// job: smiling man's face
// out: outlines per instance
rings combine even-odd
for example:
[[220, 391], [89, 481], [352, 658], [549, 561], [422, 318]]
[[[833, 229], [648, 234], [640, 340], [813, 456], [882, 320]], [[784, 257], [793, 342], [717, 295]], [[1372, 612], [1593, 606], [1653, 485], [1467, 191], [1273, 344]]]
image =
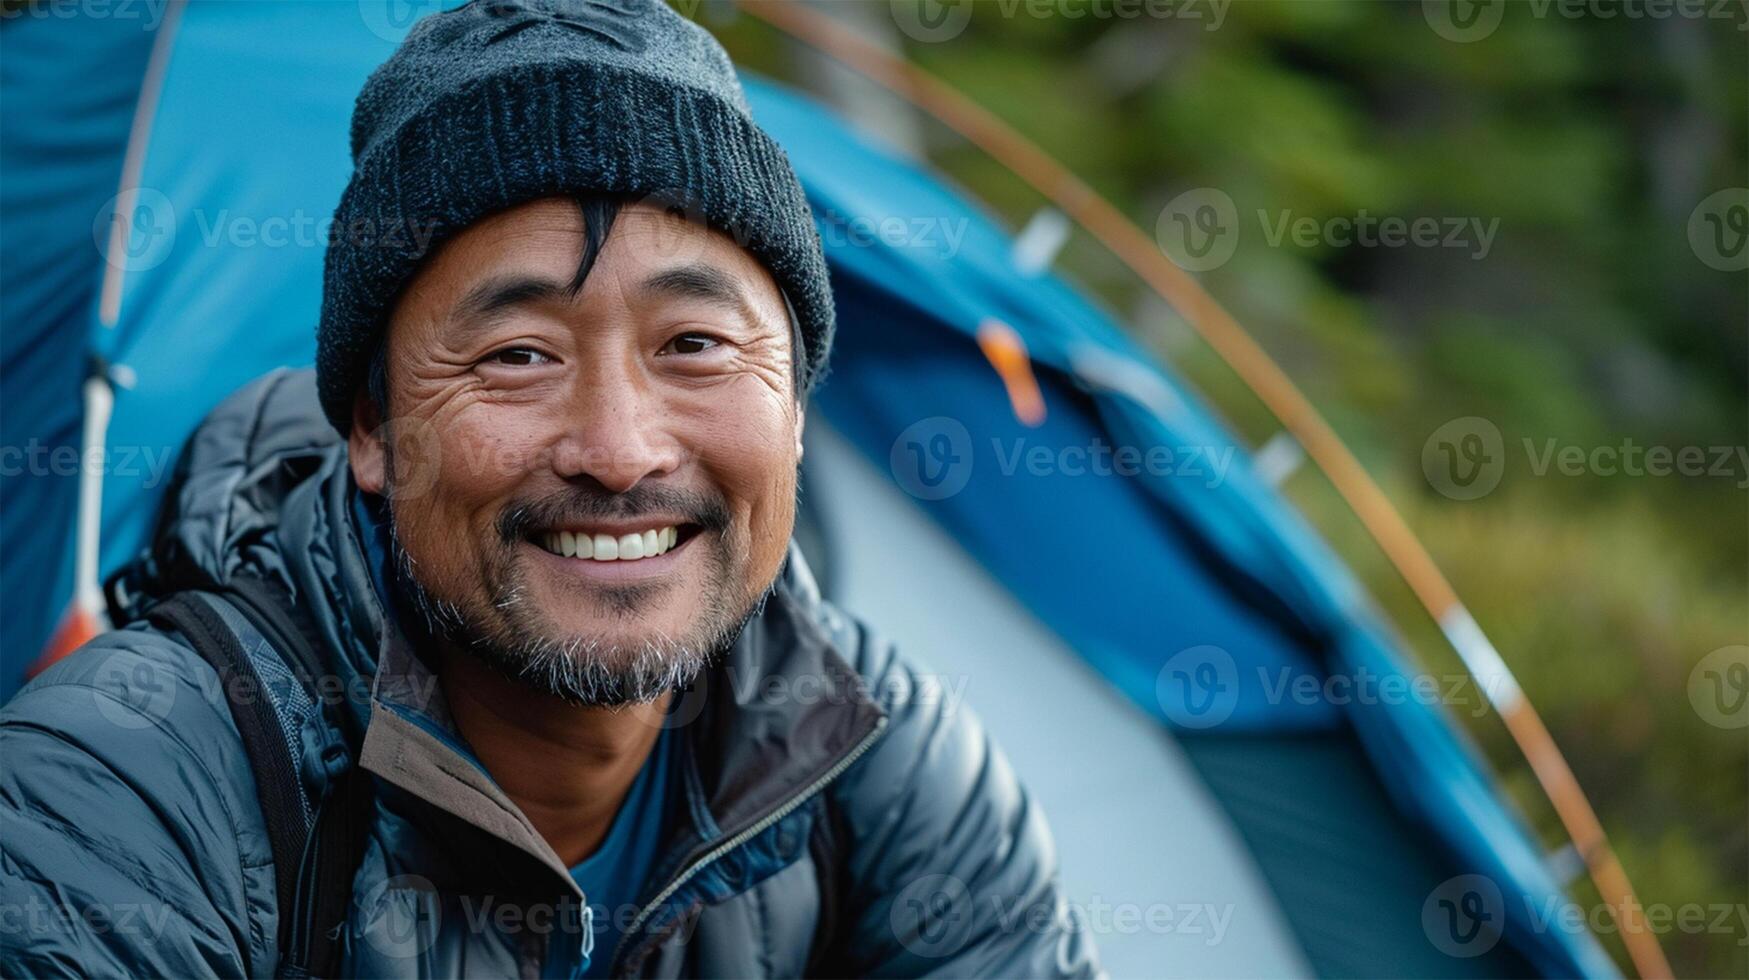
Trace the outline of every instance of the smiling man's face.
[[360, 488], [389, 496], [401, 583], [442, 638], [539, 688], [583, 704], [615, 704], [650, 699], [689, 679], [734, 637], [781, 567], [793, 525], [803, 415], [796, 394], [792, 335], [783, 299], [769, 273], [728, 237], [641, 203], [622, 208], [580, 288], [576, 282], [585, 246], [585, 218], [570, 199], [546, 199], [500, 213], [462, 231], [424, 265], [393, 308], [385, 344], [388, 425], [370, 396], [360, 393], [350, 443], [351, 465]]

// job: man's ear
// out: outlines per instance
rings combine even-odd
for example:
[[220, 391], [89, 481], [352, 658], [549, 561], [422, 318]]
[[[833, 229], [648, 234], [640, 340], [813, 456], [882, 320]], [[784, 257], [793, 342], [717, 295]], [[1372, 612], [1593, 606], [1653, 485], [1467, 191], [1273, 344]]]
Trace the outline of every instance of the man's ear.
[[384, 439], [388, 433], [382, 431], [381, 412], [375, 401], [362, 386], [354, 398], [352, 423], [348, 438], [348, 456], [355, 482], [363, 491], [383, 496], [387, 481], [387, 461]]
[[804, 453], [804, 441], [803, 436], [805, 425], [805, 407], [798, 402], [795, 419], [795, 439], [796, 457], [799, 463]]

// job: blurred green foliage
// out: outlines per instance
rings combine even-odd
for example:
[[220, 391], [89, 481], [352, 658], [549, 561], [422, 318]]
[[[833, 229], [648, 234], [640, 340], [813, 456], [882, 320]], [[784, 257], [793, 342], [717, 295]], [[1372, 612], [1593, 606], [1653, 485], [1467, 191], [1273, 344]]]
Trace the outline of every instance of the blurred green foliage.
[[[1215, 187], [1235, 201], [1241, 230], [1233, 258], [1200, 278], [1287, 369], [1391, 494], [1514, 668], [1588, 791], [1644, 903], [1743, 903], [1749, 896], [1749, 731], [1713, 728], [1689, 705], [1688, 676], [1703, 655], [1749, 638], [1749, 473], [1740, 459], [1726, 477], [1564, 475], [1532, 465], [1547, 446], [1749, 446], [1749, 274], [1711, 269], [1688, 243], [1689, 216], [1714, 191], [1749, 185], [1749, 13], [1743, 3], [1683, 5], [1654, 17], [1643, 4], [1510, 1], [1490, 34], [1464, 43], [1434, 29], [1439, 12], [1414, 1], [1278, 0], [1175, 4], [1176, 16], [1096, 17], [1087, 3], [976, 2], [964, 30], [936, 43], [914, 40], [887, 2], [822, 4], [961, 89], [1043, 146], [1148, 230], [1175, 195]], [[1248, 390], [1112, 257], [1079, 233], [1058, 266], [1109, 304], [1255, 445], [1279, 428]], [[1462, 669], [1408, 592], [1320, 476], [1301, 470], [1286, 490], [1367, 583], [1430, 670]], [[1351, 218], [1360, 215], [1498, 220], [1490, 249], [1271, 243], [1264, 229], [1284, 217]], [[1468, 415], [1490, 419], [1502, 433], [1508, 464], [1498, 489], [1475, 501], [1439, 495], [1421, 473], [1422, 446], [1442, 423]], [[933, 123], [921, 123], [926, 154], [1015, 228], [1045, 202], [1005, 169]], [[741, 64], [806, 85], [822, 76], [806, 54], [750, 17], [712, 23]], [[1680, 975], [1749, 977], [1749, 937], [1734, 914], [1731, 935], [1666, 934], [1662, 942]], [[1557, 819], [1495, 717], [1467, 722], [1523, 809], [1551, 845], [1564, 839]], [[1581, 880], [1574, 897], [1588, 907], [1599, 899]]]

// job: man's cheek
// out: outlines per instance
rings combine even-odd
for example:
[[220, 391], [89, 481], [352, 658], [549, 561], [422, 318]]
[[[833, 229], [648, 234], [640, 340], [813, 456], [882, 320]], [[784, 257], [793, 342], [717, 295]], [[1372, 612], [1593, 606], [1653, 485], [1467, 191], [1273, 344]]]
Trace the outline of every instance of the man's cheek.
[[541, 441], [525, 438], [528, 433], [538, 431], [531, 423], [508, 413], [498, 413], [494, 418], [475, 412], [468, 420], [441, 426], [442, 439], [426, 464], [433, 493], [461, 512], [473, 512], [511, 495], [532, 473], [554, 465], [552, 454]]
[[786, 471], [777, 463], [751, 499], [748, 541], [743, 543], [758, 565], [757, 572], [763, 575], [766, 565], [774, 566], [782, 560], [794, 528], [796, 484], [794, 464], [793, 460]]
[[423, 418], [402, 415], [383, 422], [370, 437], [380, 449], [385, 482], [383, 488], [387, 497], [404, 509], [430, 496], [437, 484], [443, 469], [445, 450], [439, 429]]

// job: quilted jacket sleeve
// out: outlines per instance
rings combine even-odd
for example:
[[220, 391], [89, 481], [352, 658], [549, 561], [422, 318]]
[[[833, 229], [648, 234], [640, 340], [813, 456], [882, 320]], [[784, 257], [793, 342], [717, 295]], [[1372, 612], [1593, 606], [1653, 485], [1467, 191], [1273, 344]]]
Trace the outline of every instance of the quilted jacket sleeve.
[[1092, 941], [1068, 907], [1058, 881], [1055, 850], [1045, 819], [977, 719], [945, 692], [940, 679], [917, 671], [859, 624], [850, 623], [856, 641], [840, 648], [859, 651], [857, 667], [889, 712], [888, 732], [840, 781], [834, 793], [849, 839], [843, 843], [850, 921], [839, 965], [849, 974], [863, 976], [1090, 976], [1099, 973]]
[[24, 688], [0, 713], [0, 976], [244, 976], [271, 971], [272, 901], [250, 903], [248, 896], [272, 895], [271, 856], [239, 736], [217, 691], [216, 675], [194, 653], [170, 638], [141, 628], [101, 636]]

